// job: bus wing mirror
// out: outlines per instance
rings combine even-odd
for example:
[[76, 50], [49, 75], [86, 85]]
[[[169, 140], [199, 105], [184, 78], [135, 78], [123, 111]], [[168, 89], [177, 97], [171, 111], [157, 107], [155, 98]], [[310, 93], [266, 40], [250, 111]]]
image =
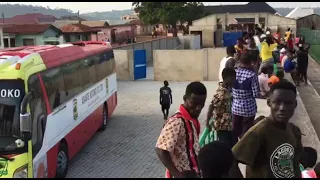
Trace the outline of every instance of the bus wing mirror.
[[21, 103], [20, 110], [20, 132], [24, 134], [25, 133], [31, 133], [32, 128], [31, 117], [30, 113], [27, 112], [27, 106], [31, 99], [32, 99], [33, 95], [33, 91], [31, 91], [26, 94]]

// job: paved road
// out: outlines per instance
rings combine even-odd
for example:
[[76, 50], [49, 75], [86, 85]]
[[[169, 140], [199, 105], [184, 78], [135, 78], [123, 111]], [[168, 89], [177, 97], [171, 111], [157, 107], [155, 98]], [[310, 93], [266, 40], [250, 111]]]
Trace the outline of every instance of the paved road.
[[[97, 133], [76, 157], [72, 160], [67, 177], [72, 178], [103, 178], [136, 178], [140, 177], [145, 178], [158, 178], [164, 176], [164, 169], [157, 158], [154, 149], [155, 144], [163, 123], [163, 119], [159, 103], [159, 89], [162, 85], [162, 82], [147, 81], [125, 82], [118, 82], [118, 106], [107, 127], [106, 131]], [[182, 101], [182, 97], [188, 82], [176, 82], [169, 84], [173, 92], [173, 103], [171, 111], [175, 111], [178, 106]], [[217, 82], [204, 82], [209, 92], [206, 105], [209, 104], [211, 97], [217, 86]], [[268, 114], [268, 109], [264, 100], [258, 100], [259, 114]], [[207, 109], [207, 105], [200, 116], [201, 124], [204, 125], [203, 122]]]

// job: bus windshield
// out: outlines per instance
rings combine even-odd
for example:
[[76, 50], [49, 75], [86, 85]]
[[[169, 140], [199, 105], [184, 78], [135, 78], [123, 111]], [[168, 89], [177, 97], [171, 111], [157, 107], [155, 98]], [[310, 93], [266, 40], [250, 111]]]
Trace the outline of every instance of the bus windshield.
[[0, 80], [0, 151], [5, 151], [8, 146], [12, 146], [19, 137], [20, 136], [19, 123], [19, 118], [20, 104], [25, 93], [24, 90], [24, 84], [22, 80]]

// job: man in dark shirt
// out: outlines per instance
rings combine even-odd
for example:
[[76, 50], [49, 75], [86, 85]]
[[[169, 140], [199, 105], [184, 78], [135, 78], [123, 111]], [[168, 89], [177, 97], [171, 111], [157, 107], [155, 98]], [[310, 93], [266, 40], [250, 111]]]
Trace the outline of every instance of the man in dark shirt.
[[166, 120], [168, 117], [170, 106], [172, 103], [172, 92], [170, 88], [168, 87], [169, 85], [168, 81], [164, 81], [164, 86], [160, 88], [160, 104], [162, 108], [162, 111], [164, 116], [164, 120]]
[[271, 95], [267, 101], [268, 106], [270, 107], [271, 113], [269, 116], [259, 122], [248, 131], [232, 149], [236, 162], [234, 165], [235, 169], [239, 162], [246, 165], [246, 178], [301, 178], [301, 174], [299, 166], [299, 162], [300, 156], [303, 150], [301, 139], [301, 132], [299, 128], [291, 123], [289, 123], [290, 118], [293, 116], [295, 108], [297, 107], [296, 94], [297, 96], [296, 87], [288, 81], [281, 81], [272, 86], [271, 91]]
[[304, 48], [302, 44], [299, 44], [299, 50], [297, 54], [297, 75], [296, 82], [298, 87], [300, 83], [301, 78], [302, 79], [303, 79], [306, 85], [308, 84], [307, 79], [308, 60], [308, 54], [306, 50]]

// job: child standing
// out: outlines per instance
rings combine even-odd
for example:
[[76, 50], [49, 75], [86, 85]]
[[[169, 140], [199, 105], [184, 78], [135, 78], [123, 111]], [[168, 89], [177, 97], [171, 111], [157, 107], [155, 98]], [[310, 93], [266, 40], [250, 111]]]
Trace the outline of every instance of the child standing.
[[209, 121], [213, 116], [214, 118], [213, 128], [217, 131], [217, 136], [219, 141], [223, 141], [229, 144], [231, 149], [232, 145], [232, 114], [231, 110], [232, 104], [232, 100], [231, 89], [236, 79], [236, 73], [234, 69], [232, 68], [227, 68], [223, 69], [222, 74], [223, 82], [220, 82], [217, 90], [209, 107], [207, 115], [206, 125], [211, 131], [211, 126], [209, 125]]

